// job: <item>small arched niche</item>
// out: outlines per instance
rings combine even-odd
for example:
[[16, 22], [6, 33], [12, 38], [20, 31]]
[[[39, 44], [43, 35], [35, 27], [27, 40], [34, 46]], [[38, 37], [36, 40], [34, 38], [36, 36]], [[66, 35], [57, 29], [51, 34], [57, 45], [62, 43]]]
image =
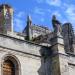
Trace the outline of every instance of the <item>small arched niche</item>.
[[19, 65], [17, 60], [15, 60], [17, 59], [11, 56], [6, 56], [4, 59], [2, 66], [2, 75], [20, 75], [19, 72]]

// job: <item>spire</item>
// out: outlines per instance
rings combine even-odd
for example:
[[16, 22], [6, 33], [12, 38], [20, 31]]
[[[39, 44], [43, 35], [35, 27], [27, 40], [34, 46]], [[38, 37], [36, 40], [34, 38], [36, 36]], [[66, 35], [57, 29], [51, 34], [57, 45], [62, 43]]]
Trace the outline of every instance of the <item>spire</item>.
[[29, 14], [27, 17], [27, 24], [26, 28], [27, 40], [31, 40], [32, 38], [32, 28], [31, 30], [32, 26], [32, 22], [31, 17]]
[[27, 19], [28, 23], [30, 20], [32, 22], [31, 16], [29, 15], [28, 14]]
[[32, 24], [32, 20], [30, 15], [28, 15], [27, 18], [27, 25], [30, 27]]

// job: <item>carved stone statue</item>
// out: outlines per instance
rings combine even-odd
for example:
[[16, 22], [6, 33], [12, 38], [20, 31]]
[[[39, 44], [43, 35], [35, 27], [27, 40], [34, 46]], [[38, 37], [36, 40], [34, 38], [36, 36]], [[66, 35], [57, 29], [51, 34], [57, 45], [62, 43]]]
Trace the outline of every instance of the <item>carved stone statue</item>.
[[52, 24], [54, 29], [54, 33], [57, 33], [55, 34], [60, 35], [62, 31], [61, 27], [61, 23], [57, 20], [55, 15], [53, 15], [52, 20]]

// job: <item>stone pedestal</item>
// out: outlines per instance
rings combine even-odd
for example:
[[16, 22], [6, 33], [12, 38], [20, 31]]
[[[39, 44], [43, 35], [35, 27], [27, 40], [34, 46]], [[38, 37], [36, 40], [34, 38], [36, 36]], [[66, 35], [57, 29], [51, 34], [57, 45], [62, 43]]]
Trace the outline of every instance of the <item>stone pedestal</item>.
[[54, 35], [54, 36], [51, 40], [51, 46], [52, 44], [51, 50], [52, 48], [53, 53], [65, 53], [64, 46], [63, 36], [61, 35]]
[[54, 35], [54, 36], [51, 40], [51, 46], [52, 44], [51, 48], [52, 52], [52, 57], [50, 58], [51, 60], [51, 68], [52, 66], [51, 70], [52, 68], [51, 72], [52, 70], [51, 75], [62, 75], [61, 70], [62, 72], [62, 65], [59, 65], [62, 63], [60, 59], [61, 59], [60, 55], [64, 55], [65, 54], [64, 45], [63, 37], [60, 35]]

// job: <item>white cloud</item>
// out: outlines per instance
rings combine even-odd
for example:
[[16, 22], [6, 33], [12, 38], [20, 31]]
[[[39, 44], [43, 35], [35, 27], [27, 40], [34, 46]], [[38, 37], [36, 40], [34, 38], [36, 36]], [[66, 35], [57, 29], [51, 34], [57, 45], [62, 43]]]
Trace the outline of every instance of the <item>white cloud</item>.
[[50, 5], [56, 6], [60, 6], [61, 4], [61, 0], [34, 0], [38, 3], [46, 3]]
[[43, 11], [44, 10], [36, 7], [34, 10], [34, 13], [41, 15], [44, 15], [46, 13]]
[[61, 0], [46, 0], [46, 3], [50, 5], [56, 6], [60, 6], [61, 4]]
[[[48, 9], [44, 11], [41, 11], [44, 9], [39, 10], [41, 9], [37, 8], [35, 9], [35, 13], [42, 15], [44, 15], [45, 13], [45, 16], [47, 11], [49, 15], [49, 13], [52, 15], [56, 15], [57, 19], [61, 21], [63, 23], [67, 22], [71, 22], [75, 30], [75, 5], [73, 4], [68, 0], [64, 1], [60, 0], [35, 0], [39, 3], [43, 3], [44, 5], [44, 3], [51, 6], [55, 6], [56, 9], [55, 10], [52, 8], [54, 10]], [[59, 9], [59, 7], [60, 7], [60, 8]], [[54, 11], [54, 12], [53, 13], [53, 11]], [[43, 21], [43, 20], [42, 19], [42, 21]]]
[[25, 16], [25, 12], [21, 11], [22, 12], [19, 12], [16, 16], [20, 18], [24, 16]]
[[75, 16], [75, 8], [72, 6], [71, 6], [67, 8], [66, 13], [70, 16]]
[[23, 27], [23, 21], [17, 18], [16, 19], [15, 17], [14, 22], [15, 31], [22, 31]]
[[70, 4], [70, 8], [69, 6], [66, 10], [66, 15], [69, 22], [71, 22], [75, 30], [75, 7], [74, 9], [75, 6], [71, 5]]
[[40, 19], [42, 23], [43, 22], [46, 20], [43, 18]]
[[41, 23], [45, 21], [44, 15], [46, 14], [46, 11], [43, 9], [36, 7], [34, 9], [34, 13], [37, 18], [39, 18], [39, 20]]
[[51, 13], [51, 9], [47, 9], [48, 13]]
[[38, 2], [36, 3], [41, 3], [45, 1], [46, 0], [35, 0]]
[[18, 32], [22, 31], [24, 26], [22, 25], [26, 25], [23, 23], [25, 23], [23, 19], [22, 19], [25, 15], [25, 13], [24, 12], [20, 12], [16, 14], [14, 18], [14, 30], [16, 31], [20, 31]]
[[56, 15], [57, 17], [61, 17], [61, 15], [58, 11], [54, 11], [52, 14], [52, 15]]

